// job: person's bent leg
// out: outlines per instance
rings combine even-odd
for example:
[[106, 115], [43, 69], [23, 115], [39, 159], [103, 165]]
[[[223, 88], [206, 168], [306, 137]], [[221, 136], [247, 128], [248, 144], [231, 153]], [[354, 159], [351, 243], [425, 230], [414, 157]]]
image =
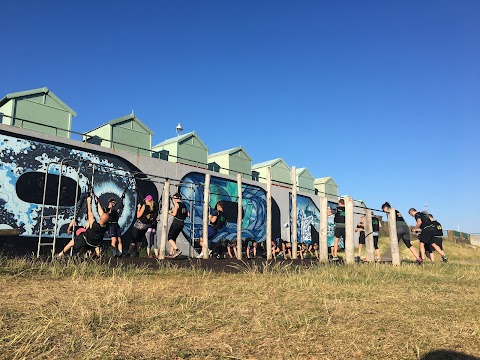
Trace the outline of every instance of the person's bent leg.
[[68, 252], [73, 246], [75, 241], [73, 238], [63, 249], [60, 253], [57, 254], [57, 258], [58, 256], [59, 258], [64, 256], [66, 252]]

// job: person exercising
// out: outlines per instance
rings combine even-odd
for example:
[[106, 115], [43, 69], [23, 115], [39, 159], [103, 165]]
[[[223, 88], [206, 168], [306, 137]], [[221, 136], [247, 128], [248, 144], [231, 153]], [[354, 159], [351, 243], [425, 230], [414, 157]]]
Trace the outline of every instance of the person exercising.
[[100, 247], [104, 236], [108, 229], [108, 223], [109, 215], [103, 211], [102, 207], [96, 197], [97, 205], [97, 209], [100, 216], [99, 220], [97, 223], [92, 210], [92, 198], [90, 195], [87, 199], [88, 223], [86, 230], [78, 235], [67, 244], [57, 256], [59, 258], [63, 257], [71, 248], [82, 253], [86, 251], [95, 249], [96, 255], [100, 257]]

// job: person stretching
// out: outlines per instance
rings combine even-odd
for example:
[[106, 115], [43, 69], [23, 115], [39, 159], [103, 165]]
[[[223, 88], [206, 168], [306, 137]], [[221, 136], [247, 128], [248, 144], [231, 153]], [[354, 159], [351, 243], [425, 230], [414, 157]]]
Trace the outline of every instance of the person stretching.
[[178, 248], [176, 244], [176, 239], [183, 229], [185, 219], [190, 216], [189, 212], [186, 206], [182, 201], [180, 193], [175, 193], [173, 196], [174, 206], [172, 210], [168, 214], [173, 217], [173, 220], [168, 233], [168, 240], [170, 247], [169, 258], [175, 258], [182, 253]]
[[89, 250], [95, 249], [96, 255], [100, 257], [100, 247], [104, 236], [108, 229], [107, 225], [108, 223], [109, 215], [104, 212], [99, 202], [97, 202], [97, 206], [100, 217], [98, 223], [95, 218], [92, 209], [92, 197], [87, 197], [88, 224], [86, 231], [80, 233], [78, 229], [77, 231], [78, 235], [67, 244], [57, 256], [59, 258], [63, 257], [73, 246], [74, 251], [79, 251], [83, 252]]

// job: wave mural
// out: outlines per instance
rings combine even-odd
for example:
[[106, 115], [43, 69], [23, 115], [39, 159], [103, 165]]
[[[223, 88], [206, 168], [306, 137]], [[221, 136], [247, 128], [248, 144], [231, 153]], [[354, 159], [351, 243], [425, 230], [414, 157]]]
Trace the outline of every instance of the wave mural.
[[[242, 239], [250, 238], [258, 242], [266, 241], [266, 192], [260, 187], [244, 184], [242, 184]], [[188, 241], [192, 243], [198, 240], [202, 235], [203, 202], [204, 188], [194, 184], [203, 184], [205, 180], [205, 174], [194, 172], [185, 175], [182, 179], [182, 185], [179, 186], [179, 191], [185, 204], [189, 208], [191, 215], [185, 222], [184, 234]], [[232, 240], [237, 237], [238, 189], [237, 182], [213, 176], [211, 176], [210, 183], [210, 200], [209, 207], [214, 208], [219, 201], [225, 202], [224, 213], [227, 220], [226, 226], [216, 235], [212, 242], [217, 242], [222, 239]]]
[[[0, 227], [6, 229], [18, 229], [21, 236], [39, 236], [44, 189], [45, 174], [48, 166], [46, 205], [43, 212], [46, 216], [55, 214], [57, 198], [60, 167], [57, 163], [64, 159], [75, 159], [62, 167], [62, 174], [60, 204], [58, 215], [57, 232], [57, 237], [67, 237], [66, 230], [69, 223], [74, 217], [75, 206], [79, 214], [77, 219], [85, 218], [86, 202], [81, 202], [82, 195], [86, 193], [90, 183], [93, 187], [95, 193], [100, 199], [100, 203], [105, 205], [109, 197], [119, 198], [125, 190], [124, 209], [118, 222], [123, 232], [130, 227], [134, 219], [137, 194], [133, 189], [136, 181], [129, 174], [133, 170], [131, 166], [119, 158], [99, 153], [87, 152], [83, 150], [35, 140], [26, 137], [12, 136], [2, 133], [0, 137], [0, 176], [3, 180], [0, 184]], [[54, 218], [44, 219], [43, 228], [54, 228]], [[79, 189], [77, 203], [75, 203], [75, 193], [77, 185]], [[51, 231], [41, 236], [54, 236]], [[95, 171], [91, 165], [95, 163]]]

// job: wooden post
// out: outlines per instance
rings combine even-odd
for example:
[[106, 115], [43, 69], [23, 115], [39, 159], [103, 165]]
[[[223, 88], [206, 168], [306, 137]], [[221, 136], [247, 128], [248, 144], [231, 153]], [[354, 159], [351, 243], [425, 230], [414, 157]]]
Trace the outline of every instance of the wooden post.
[[297, 186], [296, 171], [296, 167], [292, 166], [291, 174], [292, 178], [292, 237], [291, 241], [292, 251], [292, 259], [297, 259], [298, 254], [297, 253], [297, 232], [298, 228], [297, 223], [298, 216], [297, 211]]
[[203, 202], [204, 200], [203, 215], [203, 224], [202, 235], [203, 243], [202, 250], [204, 259], [209, 259], [208, 232], [209, 209], [210, 180], [210, 174], [205, 174], [204, 191], [204, 195]]
[[389, 226], [389, 231], [391, 248], [392, 260], [392, 264], [396, 266], [400, 265], [400, 258], [398, 242], [396, 222], [396, 213], [394, 208], [391, 208], [389, 212], [387, 217]]
[[237, 174], [238, 199], [238, 203], [237, 224], [237, 259], [240, 260], [242, 259], [242, 220], [243, 222], [242, 215], [243, 211], [242, 202], [242, 176], [241, 174]]
[[366, 237], [365, 241], [366, 253], [366, 257], [368, 262], [373, 262], [374, 260], [374, 243], [373, 234], [372, 215], [372, 211], [368, 209], [365, 209], [365, 219], [364, 223], [365, 227], [365, 233]]
[[352, 264], [355, 262], [354, 255], [354, 215], [353, 211], [354, 207], [353, 200], [351, 197], [345, 197], [345, 209], [346, 213], [345, 220], [345, 242], [346, 264]]
[[267, 256], [267, 260], [272, 260], [272, 248], [271, 244], [272, 238], [272, 207], [271, 184], [272, 181], [271, 176], [271, 166], [267, 167], [267, 172], [266, 176], [267, 180], [266, 188], [267, 187], [266, 193], [267, 192], [266, 196], [267, 206], [267, 214], [266, 235], [266, 242]]
[[165, 255], [167, 239], [168, 216], [169, 208], [169, 193], [170, 183], [167, 179], [164, 185], [162, 199], [162, 216], [161, 237], [159, 249], [159, 259], [165, 259]]
[[324, 263], [328, 263], [328, 236], [327, 232], [328, 228], [328, 215], [327, 211], [328, 205], [328, 200], [325, 196], [320, 196], [320, 221], [319, 244], [319, 252], [320, 262]]

